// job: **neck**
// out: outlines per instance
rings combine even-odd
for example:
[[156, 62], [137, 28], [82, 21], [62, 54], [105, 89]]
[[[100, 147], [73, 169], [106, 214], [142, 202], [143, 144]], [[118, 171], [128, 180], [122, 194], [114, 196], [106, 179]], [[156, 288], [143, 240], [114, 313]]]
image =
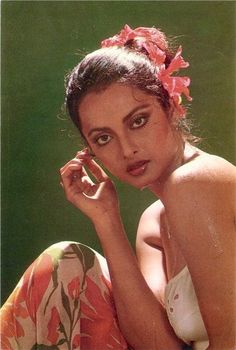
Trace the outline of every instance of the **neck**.
[[156, 181], [148, 186], [148, 189], [164, 202], [163, 201], [163, 199], [164, 191], [167, 185], [168, 181], [173, 173], [179, 168], [192, 160], [198, 155], [200, 151], [196, 148], [188, 143], [183, 143], [176, 153], [174, 158], [169, 167], [163, 176], [159, 177]]

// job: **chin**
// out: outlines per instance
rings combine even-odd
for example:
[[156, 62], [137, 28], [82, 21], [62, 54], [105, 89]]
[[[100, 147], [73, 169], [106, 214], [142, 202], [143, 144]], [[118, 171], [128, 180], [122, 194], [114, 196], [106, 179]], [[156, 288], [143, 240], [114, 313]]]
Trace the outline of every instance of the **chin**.
[[126, 179], [128, 178], [121, 180], [124, 182], [140, 190], [144, 190], [144, 189], [152, 187], [158, 181], [155, 177], [155, 180], [153, 179], [148, 178], [144, 176], [140, 177], [130, 178], [132, 179]]

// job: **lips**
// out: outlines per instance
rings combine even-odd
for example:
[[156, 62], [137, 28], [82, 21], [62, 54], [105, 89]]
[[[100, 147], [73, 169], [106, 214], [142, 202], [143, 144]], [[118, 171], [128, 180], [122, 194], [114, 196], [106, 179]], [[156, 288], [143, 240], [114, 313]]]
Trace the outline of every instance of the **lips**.
[[143, 160], [135, 163], [131, 164], [127, 167], [127, 171], [130, 175], [134, 176], [138, 176], [144, 174], [145, 171], [149, 162], [148, 160]]

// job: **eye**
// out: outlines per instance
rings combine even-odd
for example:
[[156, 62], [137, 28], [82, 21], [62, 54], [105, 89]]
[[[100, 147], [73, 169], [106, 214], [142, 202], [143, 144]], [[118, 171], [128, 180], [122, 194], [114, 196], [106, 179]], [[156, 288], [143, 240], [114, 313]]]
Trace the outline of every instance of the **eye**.
[[145, 116], [139, 116], [137, 117], [133, 120], [131, 124], [131, 128], [134, 129], [144, 126], [147, 122], [148, 118]]
[[102, 146], [108, 143], [113, 138], [109, 135], [105, 134], [103, 135], [102, 135], [98, 137], [95, 139], [95, 143], [96, 143], [100, 146]]

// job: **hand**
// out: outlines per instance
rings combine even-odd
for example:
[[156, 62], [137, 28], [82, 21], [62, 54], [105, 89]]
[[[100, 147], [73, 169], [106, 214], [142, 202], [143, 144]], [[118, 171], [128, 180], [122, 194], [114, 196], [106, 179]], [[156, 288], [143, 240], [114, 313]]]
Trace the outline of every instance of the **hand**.
[[[85, 214], [95, 223], [101, 219], [106, 214], [111, 215], [119, 213], [119, 207], [118, 200], [115, 188], [112, 182], [103, 170], [91, 157], [86, 149], [77, 153], [75, 158], [68, 162], [65, 166], [60, 169], [61, 179], [61, 184], [64, 189], [67, 198], [72, 204], [78, 208]], [[85, 166], [91, 173], [96, 180], [96, 183], [93, 182], [85, 169]]]

